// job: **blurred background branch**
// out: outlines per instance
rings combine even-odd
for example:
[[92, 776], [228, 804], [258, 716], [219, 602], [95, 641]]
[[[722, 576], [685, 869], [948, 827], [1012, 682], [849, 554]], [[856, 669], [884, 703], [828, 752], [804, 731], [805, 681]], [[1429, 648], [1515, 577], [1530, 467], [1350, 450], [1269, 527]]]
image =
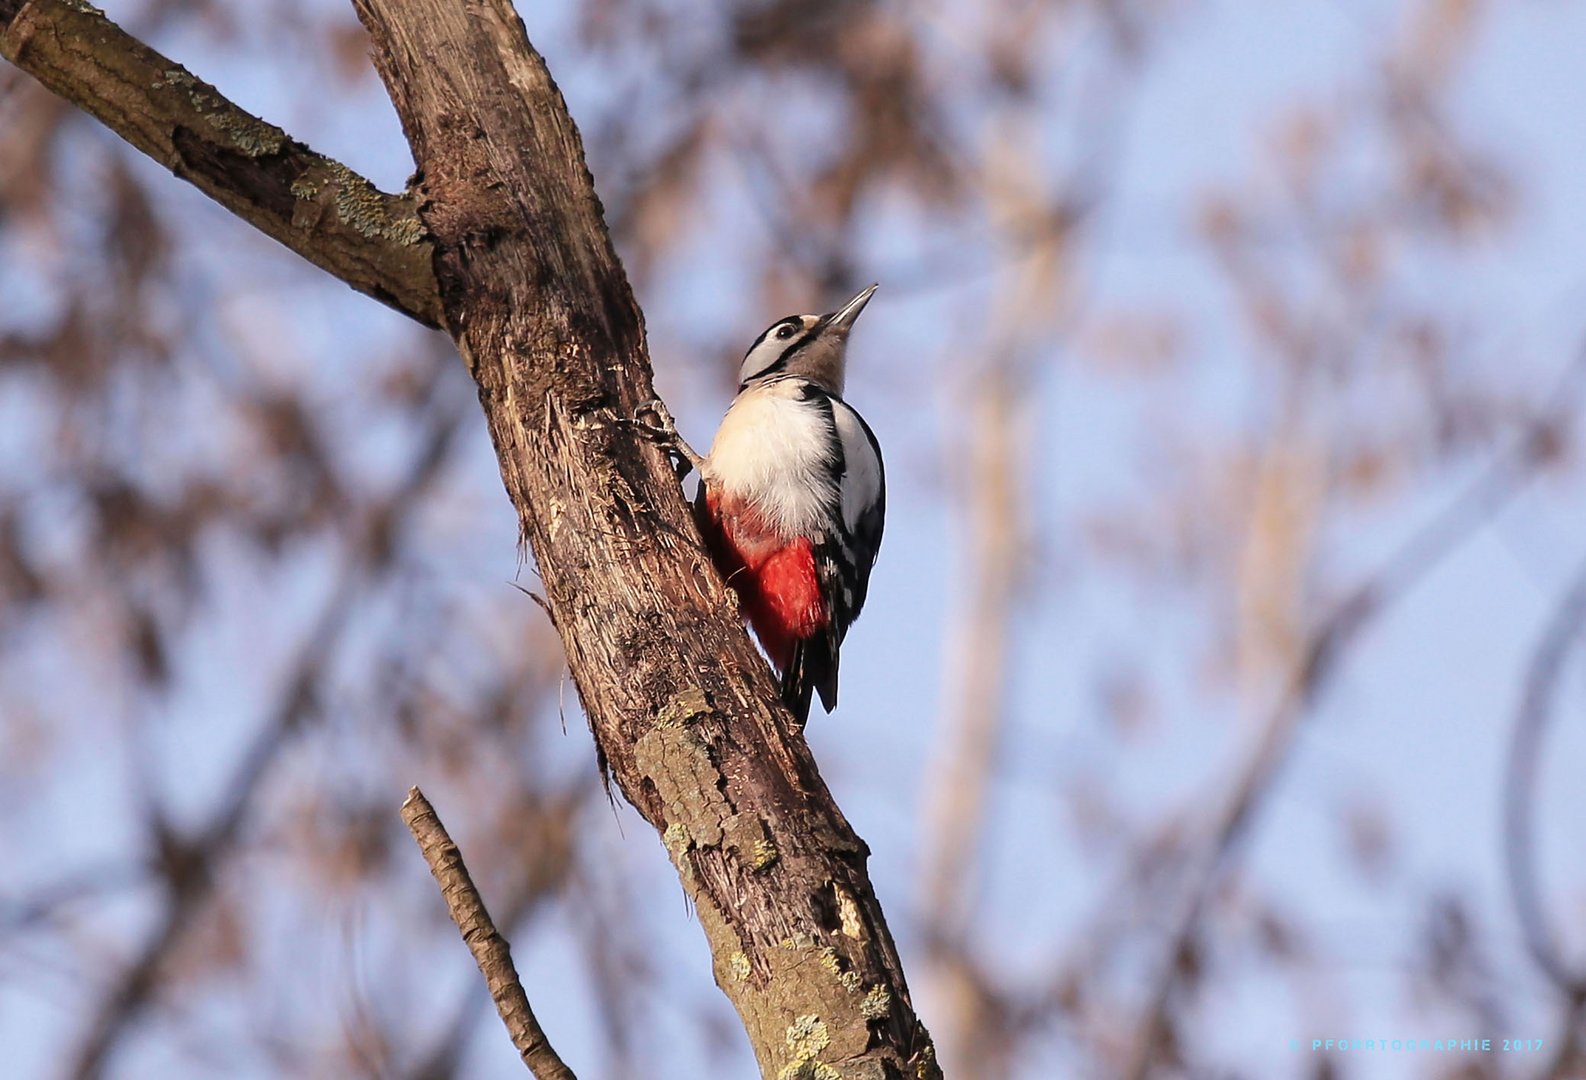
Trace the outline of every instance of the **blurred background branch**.
[[1279, 702], [1262, 727], [1248, 761], [1225, 789], [1221, 809], [1210, 818], [1205, 839], [1192, 841], [1200, 848], [1190, 854], [1186, 883], [1170, 928], [1161, 969], [1134, 1039], [1128, 1076], [1135, 1080], [1149, 1075], [1153, 1056], [1165, 1040], [1166, 1010], [1184, 972], [1192, 968], [1206, 905], [1293, 748], [1297, 731], [1333, 680], [1344, 657], [1372, 623], [1524, 491], [1553, 460], [1560, 446], [1569, 443], [1582, 390], [1586, 385], [1586, 348], [1583, 344], [1567, 367], [1555, 390], [1546, 396], [1539, 417], [1522, 427], [1514, 445], [1452, 503], [1393, 552], [1378, 570], [1347, 592], [1306, 641], [1298, 664]]
[[1564, 1079], [1586, 1066], [1583, 1029], [1586, 1025], [1586, 970], [1568, 956], [1565, 943], [1547, 914], [1537, 862], [1535, 809], [1544, 789], [1540, 753], [1567, 659], [1580, 645], [1586, 626], [1586, 571], [1581, 570], [1560, 600], [1534, 651], [1514, 725], [1504, 788], [1504, 847], [1509, 889], [1526, 945], [1534, 963], [1557, 988], [1563, 1003], [1548, 1067], [1537, 1075]]

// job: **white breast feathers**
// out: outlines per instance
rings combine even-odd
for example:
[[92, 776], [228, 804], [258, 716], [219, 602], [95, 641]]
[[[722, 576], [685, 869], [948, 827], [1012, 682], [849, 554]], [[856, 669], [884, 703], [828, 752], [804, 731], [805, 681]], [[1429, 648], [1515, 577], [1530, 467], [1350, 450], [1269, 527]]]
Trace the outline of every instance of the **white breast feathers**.
[[721, 422], [704, 467], [705, 481], [727, 498], [746, 501], [782, 538], [818, 537], [828, 531], [830, 509], [837, 498], [837, 450], [830, 421], [822, 403], [804, 399], [801, 380], [783, 379], [753, 387], [738, 396]]

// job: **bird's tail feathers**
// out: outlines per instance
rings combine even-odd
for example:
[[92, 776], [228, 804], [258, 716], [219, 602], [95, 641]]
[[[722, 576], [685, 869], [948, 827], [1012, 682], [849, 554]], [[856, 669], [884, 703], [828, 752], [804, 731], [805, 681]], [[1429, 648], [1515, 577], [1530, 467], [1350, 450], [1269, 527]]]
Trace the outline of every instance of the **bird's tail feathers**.
[[783, 700], [801, 727], [807, 722], [813, 695], [818, 691], [823, 708], [828, 714], [834, 709], [837, 701], [838, 675], [838, 659], [836, 642], [830, 635], [819, 634], [815, 637], [796, 642], [793, 646], [790, 658], [784, 670], [781, 684]]
[[806, 677], [804, 664], [805, 658], [804, 644], [794, 645], [792, 657], [786, 670], [783, 675], [781, 685], [783, 702], [791, 712], [799, 728], [803, 727], [807, 722], [812, 699], [813, 684]]

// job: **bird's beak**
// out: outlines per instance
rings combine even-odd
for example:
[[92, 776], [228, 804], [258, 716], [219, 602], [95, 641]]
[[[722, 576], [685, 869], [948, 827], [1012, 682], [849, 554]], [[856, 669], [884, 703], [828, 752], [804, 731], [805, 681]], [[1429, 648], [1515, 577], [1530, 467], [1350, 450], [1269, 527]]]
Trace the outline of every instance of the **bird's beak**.
[[827, 329], [843, 335], [847, 332], [878, 288], [878, 284], [872, 284], [860, 292], [838, 310], [827, 317]]

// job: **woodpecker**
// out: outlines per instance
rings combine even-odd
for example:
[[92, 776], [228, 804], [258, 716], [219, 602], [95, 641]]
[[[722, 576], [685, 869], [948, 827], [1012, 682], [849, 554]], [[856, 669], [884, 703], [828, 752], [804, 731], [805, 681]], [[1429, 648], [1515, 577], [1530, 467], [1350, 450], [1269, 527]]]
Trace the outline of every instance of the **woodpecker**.
[[779, 320], [757, 338], [741, 363], [738, 392], [718, 428], [708, 455], [701, 458], [686, 446], [657, 402], [648, 407], [660, 417], [667, 439], [701, 474], [694, 512], [718, 569], [738, 595], [742, 610], [780, 676], [783, 699], [801, 726], [806, 722], [814, 691], [828, 714], [836, 706], [840, 646], [865, 602], [870, 574], [881, 542], [885, 509], [884, 469], [878, 441], [866, 422], [843, 398], [847, 340], [853, 324], [878, 287], [872, 284], [829, 315], [795, 315]]

